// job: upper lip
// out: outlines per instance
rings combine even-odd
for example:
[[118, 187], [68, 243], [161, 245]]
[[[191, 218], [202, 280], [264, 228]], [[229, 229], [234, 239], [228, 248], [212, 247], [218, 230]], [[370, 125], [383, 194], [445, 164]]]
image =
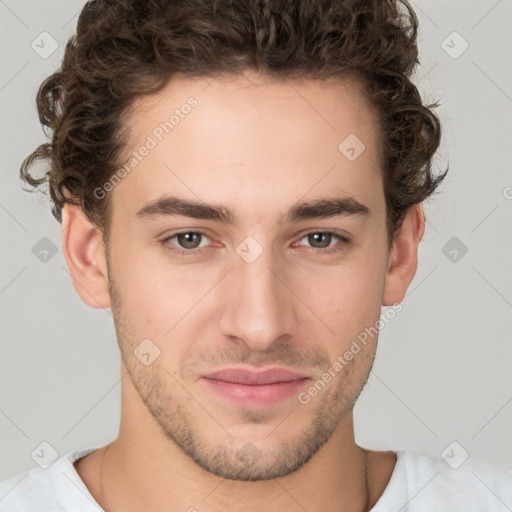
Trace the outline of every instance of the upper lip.
[[281, 382], [289, 382], [308, 378], [308, 376], [283, 368], [270, 368], [262, 370], [251, 370], [239, 368], [227, 368], [204, 375], [203, 377], [208, 379], [219, 380], [232, 383], [251, 385], [263, 385]]

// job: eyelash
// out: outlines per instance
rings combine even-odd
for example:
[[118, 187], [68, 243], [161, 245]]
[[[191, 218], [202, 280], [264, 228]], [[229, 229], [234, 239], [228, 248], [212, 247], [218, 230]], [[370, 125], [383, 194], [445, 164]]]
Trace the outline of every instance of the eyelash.
[[[326, 231], [312, 231], [302, 236], [301, 240], [309, 235], [321, 233], [322, 234], [331, 236], [338, 239], [338, 243], [328, 248], [322, 249], [311, 247], [308, 249], [315, 254], [321, 254], [326, 255], [341, 251], [344, 247], [350, 243], [349, 239], [337, 233]], [[170, 240], [182, 234], [189, 234], [191, 233], [200, 235], [204, 237], [209, 238], [207, 234], [201, 231], [183, 231], [172, 234], [161, 241], [162, 245], [167, 246], [171, 245], [173, 252], [179, 255], [191, 256], [199, 254], [204, 254], [208, 248], [182, 249], [171, 243]]]

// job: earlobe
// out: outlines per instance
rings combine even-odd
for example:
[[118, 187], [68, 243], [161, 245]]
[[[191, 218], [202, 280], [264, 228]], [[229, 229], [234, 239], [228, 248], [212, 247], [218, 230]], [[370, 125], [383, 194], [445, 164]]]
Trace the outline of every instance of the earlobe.
[[417, 254], [419, 243], [423, 236], [425, 225], [425, 220], [421, 203], [411, 206], [404, 217], [401, 227], [395, 233], [393, 239], [393, 244], [389, 254], [388, 265], [382, 303], [383, 306], [391, 306], [402, 301], [406, 294], [407, 290], [415, 275], [417, 267]]
[[85, 303], [91, 307], [100, 309], [110, 307], [110, 297], [108, 291], [108, 273], [104, 246], [101, 230], [92, 224], [79, 206], [66, 203], [62, 211], [62, 243], [63, 251], [72, 279], [74, 288]]

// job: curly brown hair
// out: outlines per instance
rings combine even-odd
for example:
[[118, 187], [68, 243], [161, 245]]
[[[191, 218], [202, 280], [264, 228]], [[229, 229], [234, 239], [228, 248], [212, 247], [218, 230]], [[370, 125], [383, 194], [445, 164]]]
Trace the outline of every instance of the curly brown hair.
[[[249, 68], [275, 78], [325, 79], [355, 76], [378, 114], [382, 134], [383, 158], [382, 167], [389, 236], [399, 228], [407, 209], [431, 196], [449, 170], [437, 175], [432, 172], [432, 159], [440, 144], [441, 130], [439, 119], [433, 111], [439, 104], [423, 105], [419, 92], [410, 79], [418, 60], [417, 36], [418, 20], [407, 0], [93, 0], [86, 3], [79, 17], [76, 33], [67, 43], [61, 68], [42, 82], [37, 95], [37, 108], [44, 131], [52, 132], [51, 141], [41, 145], [22, 162], [20, 177], [35, 189], [47, 183], [53, 204], [52, 213], [60, 222], [63, 203], [79, 204], [94, 225], [108, 232], [108, 201], [96, 198], [94, 191], [108, 180], [119, 166], [126, 140], [123, 119], [136, 98], [158, 92], [178, 73], [190, 76], [212, 76], [218, 73], [240, 73]], [[31, 173], [37, 160], [49, 161], [49, 170], [40, 178]]]

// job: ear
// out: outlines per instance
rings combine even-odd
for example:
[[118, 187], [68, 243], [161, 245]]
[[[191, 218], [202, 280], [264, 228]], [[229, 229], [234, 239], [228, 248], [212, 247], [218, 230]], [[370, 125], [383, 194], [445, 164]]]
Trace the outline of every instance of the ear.
[[106, 261], [105, 249], [102, 237], [102, 231], [93, 225], [80, 207], [66, 203], [62, 211], [62, 243], [63, 251], [72, 279], [73, 285], [78, 294], [87, 305], [98, 309], [110, 307], [110, 297], [108, 291], [108, 273]]
[[393, 237], [393, 242], [388, 259], [388, 266], [384, 289], [382, 306], [391, 306], [402, 301], [404, 299], [406, 292], [416, 273], [418, 260], [417, 255], [418, 246], [424, 234], [425, 222], [422, 203], [411, 206], [405, 215], [401, 226], [395, 233]]

